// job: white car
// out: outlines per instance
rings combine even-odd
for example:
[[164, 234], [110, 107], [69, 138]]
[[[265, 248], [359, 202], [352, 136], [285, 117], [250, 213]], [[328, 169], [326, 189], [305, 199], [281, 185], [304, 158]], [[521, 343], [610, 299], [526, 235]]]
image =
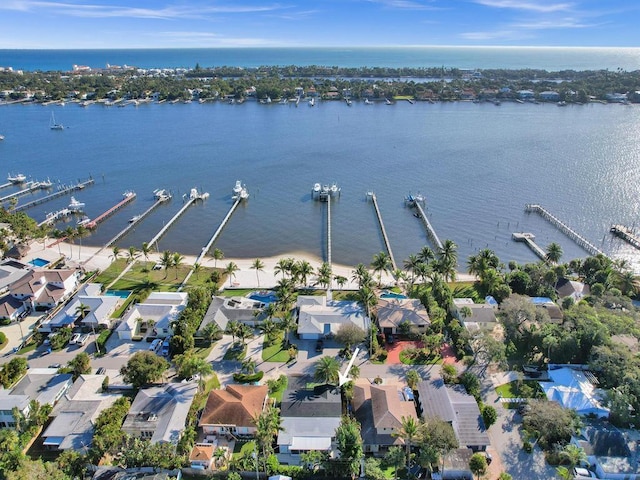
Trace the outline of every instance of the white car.
[[73, 336], [69, 342], [69, 344], [74, 344], [78, 343], [80, 338], [81, 338], [81, 334], [77, 333], [73, 335]]
[[79, 345], [84, 345], [88, 339], [89, 338], [89, 334], [82, 334], [84, 335], [80, 335], [79, 339], [75, 342]]
[[573, 471], [573, 475], [577, 478], [597, 478], [597, 477], [594, 472], [588, 470], [588, 469], [581, 467], [575, 467]]

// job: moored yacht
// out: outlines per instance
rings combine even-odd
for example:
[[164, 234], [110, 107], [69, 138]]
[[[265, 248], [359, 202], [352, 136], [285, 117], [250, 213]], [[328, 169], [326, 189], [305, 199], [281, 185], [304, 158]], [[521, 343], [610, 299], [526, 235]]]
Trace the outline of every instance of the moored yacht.
[[9, 174], [7, 178], [7, 179], [10, 183], [17, 184], [24, 183], [26, 180], [26, 176], [23, 174], [19, 174], [13, 175]]
[[84, 207], [85, 207], [85, 203], [79, 201], [73, 196], [72, 195], [71, 200], [71, 201], [68, 207], [72, 212], [78, 212], [83, 211]]

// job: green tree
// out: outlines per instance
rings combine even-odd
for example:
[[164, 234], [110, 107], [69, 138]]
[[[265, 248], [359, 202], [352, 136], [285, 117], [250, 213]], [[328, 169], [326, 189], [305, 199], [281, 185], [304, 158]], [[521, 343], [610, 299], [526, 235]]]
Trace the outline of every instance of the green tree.
[[175, 278], [177, 281], [178, 275], [178, 270], [179, 268], [182, 264], [185, 258], [184, 255], [183, 255], [178, 252], [174, 252], [172, 255], [172, 266], [174, 267], [175, 271]]
[[140, 252], [143, 256], [145, 259], [145, 263], [146, 261], [145, 267], [147, 266], [149, 259], [150, 254], [152, 253], [152, 249], [148, 242], [143, 242], [141, 246]]
[[530, 400], [528, 403], [530, 408], [523, 416], [523, 426], [531, 433], [538, 436], [538, 442], [542, 449], [547, 449], [557, 444], [561, 445], [565, 445], [576, 432], [580, 424], [579, 418], [574, 410], [566, 409], [555, 402], [551, 402], [538, 400]]
[[255, 259], [252, 264], [251, 267], [252, 269], [256, 270], [256, 276], [258, 288], [260, 287], [260, 285], [259, 272], [263, 272], [265, 267], [265, 266], [264, 262], [260, 259]]
[[411, 464], [411, 448], [415, 441], [419, 438], [420, 432], [420, 422], [413, 417], [409, 416], [401, 416], [401, 427], [395, 431], [392, 436], [402, 439], [405, 446], [406, 464], [410, 466]]
[[563, 252], [561, 247], [557, 242], [552, 242], [547, 246], [546, 251], [546, 260], [550, 263], [555, 263], [559, 262], [559, 261], [562, 256]]
[[340, 326], [335, 336], [335, 341], [345, 346], [345, 350], [350, 350], [352, 346], [360, 343], [364, 341], [366, 337], [366, 333], [359, 326], [352, 324], [346, 323]]
[[487, 468], [487, 463], [485, 455], [481, 453], [474, 453], [471, 457], [469, 461], [469, 468], [478, 478], [486, 472]]
[[337, 385], [339, 380], [339, 370], [340, 366], [338, 361], [334, 357], [323, 356], [316, 363], [314, 378], [320, 382], [327, 384]]
[[125, 383], [130, 383], [133, 387], [138, 389], [144, 386], [157, 381], [161, 379], [169, 366], [166, 360], [152, 352], [144, 350], [136, 352], [120, 370], [122, 376]]
[[138, 251], [134, 246], [130, 246], [128, 249], [127, 253], [128, 259], [127, 258], [127, 263], [133, 263], [136, 259], [138, 256]]
[[421, 379], [419, 374], [415, 369], [411, 369], [407, 371], [405, 375], [407, 384], [412, 390], [416, 390], [417, 386]]
[[232, 282], [235, 277], [236, 272], [239, 271], [239, 267], [233, 262], [229, 262], [225, 268], [223, 273], [227, 275], [229, 279], [229, 284], [230, 288], [232, 286]]
[[160, 263], [161, 264], [165, 272], [165, 274], [164, 278], [166, 278], [168, 274], [168, 269], [172, 267], [173, 265], [173, 256], [171, 252], [167, 250], [164, 250], [161, 255], [159, 264]]
[[340, 453], [341, 466], [354, 478], [358, 474], [360, 467], [360, 462], [364, 455], [362, 447], [362, 440], [360, 432], [360, 425], [357, 420], [346, 416], [343, 416], [340, 424], [336, 430], [336, 440], [337, 448]]
[[394, 468], [394, 479], [398, 479], [398, 470], [406, 465], [406, 458], [404, 453], [401, 447], [397, 446], [391, 446], [384, 458], [386, 464]]
[[213, 371], [211, 364], [201, 357], [197, 355], [193, 349], [191, 349], [182, 354], [174, 356], [173, 360], [177, 367], [177, 375], [181, 378], [189, 378], [197, 374], [199, 375], [201, 379], [211, 374]]
[[212, 255], [214, 259], [214, 268], [217, 268], [217, 264], [218, 260], [220, 260], [224, 259], [224, 253], [219, 248], [215, 248], [212, 254]]
[[497, 422], [498, 415], [496, 409], [490, 405], [484, 405], [482, 408], [482, 415], [484, 424], [487, 429]]
[[89, 356], [86, 352], [81, 352], [68, 362], [68, 366], [72, 371], [74, 381], [81, 375], [87, 374], [91, 373], [91, 360]]
[[573, 469], [575, 467], [587, 462], [587, 456], [584, 449], [574, 444], [568, 443], [563, 449], [560, 453], [560, 456], [564, 462], [568, 463], [569, 468]]
[[392, 269], [392, 264], [390, 256], [385, 252], [380, 252], [375, 254], [372, 261], [371, 266], [374, 272], [378, 274], [378, 285], [381, 285], [381, 277], [383, 272], [388, 272]]

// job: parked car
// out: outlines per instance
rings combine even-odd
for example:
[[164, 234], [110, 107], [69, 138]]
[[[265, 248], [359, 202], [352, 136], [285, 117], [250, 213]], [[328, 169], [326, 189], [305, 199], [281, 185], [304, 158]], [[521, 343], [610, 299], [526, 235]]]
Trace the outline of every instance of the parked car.
[[59, 363], [56, 363], [49, 365], [48, 369], [49, 368], [57, 369], [61, 368], [61, 364]]
[[150, 345], [148, 350], [153, 352], [156, 353], [159, 351], [162, 345], [163, 341], [162, 339], [154, 339]]
[[69, 344], [74, 344], [78, 343], [79, 339], [80, 339], [81, 335], [80, 333], [75, 333], [77, 334], [74, 334], [69, 342]]
[[597, 477], [594, 472], [588, 470], [588, 469], [581, 467], [575, 467], [573, 470], [573, 474], [575, 478], [597, 478]]
[[79, 339], [75, 342], [79, 345], [84, 345], [87, 341], [89, 337], [89, 334], [84, 334], [79, 337]]
[[316, 352], [321, 352], [323, 351], [324, 343], [322, 339], [318, 339], [316, 343], [316, 347], [315, 348]]

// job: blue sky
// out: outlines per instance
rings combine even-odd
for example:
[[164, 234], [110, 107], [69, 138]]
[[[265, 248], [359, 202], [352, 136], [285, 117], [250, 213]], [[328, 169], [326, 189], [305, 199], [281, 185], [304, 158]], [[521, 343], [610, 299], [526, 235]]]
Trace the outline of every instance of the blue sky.
[[637, 25], [640, 11], [640, 1], [636, 0], [92, 0], [0, 0], [0, 48], [130, 48], [368, 46], [456, 45], [575, 46], [640, 46], [640, 30]]

